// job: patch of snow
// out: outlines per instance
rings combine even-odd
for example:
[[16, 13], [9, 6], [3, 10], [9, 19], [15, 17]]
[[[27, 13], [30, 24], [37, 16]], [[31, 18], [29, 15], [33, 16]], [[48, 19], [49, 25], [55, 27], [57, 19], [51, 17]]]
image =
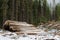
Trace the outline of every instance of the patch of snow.
[[11, 39], [6, 37], [0, 36], [0, 40], [13, 40], [15, 39]]
[[41, 29], [37, 29], [40, 30], [38, 34], [37, 32], [37, 35], [28, 35], [27, 32], [23, 35], [18, 35], [15, 33], [7, 31], [3, 32], [2, 29], [0, 33], [2, 32], [4, 33], [0, 34], [0, 40], [42, 40], [51, 39], [60, 40], [60, 36], [58, 35], [53, 34], [59, 30], [54, 29], [50, 30], [49, 29], [46, 33], [45, 30], [44, 32], [45, 28]]

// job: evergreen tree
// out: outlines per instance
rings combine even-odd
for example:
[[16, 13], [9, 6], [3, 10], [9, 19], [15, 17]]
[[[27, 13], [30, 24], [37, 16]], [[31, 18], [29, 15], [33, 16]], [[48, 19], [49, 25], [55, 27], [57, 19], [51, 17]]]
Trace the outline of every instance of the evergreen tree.
[[19, 0], [16, 0], [16, 19], [18, 22], [18, 11], [19, 7], [18, 9], [19, 4]]
[[3, 24], [7, 19], [7, 13], [8, 5], [7, 4], [8, 0], [3, 0], [2, 6], [3, 14]]
[[39, 5], [38, 0], [35, 0], [33, 4], [33, 21], [34, 25], [38, 25], [38, 3]]
[[16, 0], [8, 0], [10, 1], [9, 10], [10, 18], [11, 20], [15, 20], [15, 15], [14, 17], [15, 9], [15, 3], [14, 5], [15, 1]]
[[60, 4], [57, 4], [56, 9], [57, 16], [57, 20], [60, 21]]

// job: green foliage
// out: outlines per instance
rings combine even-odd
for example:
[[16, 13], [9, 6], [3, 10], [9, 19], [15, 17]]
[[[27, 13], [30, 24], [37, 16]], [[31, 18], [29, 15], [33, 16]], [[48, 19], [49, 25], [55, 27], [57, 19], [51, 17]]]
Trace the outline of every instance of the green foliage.
[[46, 15], [47, 21], [50, 20], [50, 12], [48, 4], [47, 3], [46, 10]]
[[[46, 1], [45, 0], [43, 5], [45, 5], [43, 6], [44, 8], [43, 8], [43, 15], [41, 15], [42, 13], [39, 13], [39, 15], [37, 15], [38, 14], [38, 11], [37, 11], [39, 6], [39, 12], [41, 11], [41, 3], [39, 3], [39, 5], [38, 5], [38, 1], [37, 0], [34, 1], [34, 6], [33, 7], [34, 9], [33, 9], [33, 24], [36, 25], [36, 26], [39, 25], [39, 23], [44, 22], [44, 23], [47, 22], [50, 19], [50, 15], [49, 12], [50, 12], [49, 7], [48, 5], [46, 5]], [[40, 2], [41, 0], [39, 1]], [[45, 15], [44, 15], [45, 14]], [[40, 15], [40, 16], [39, 16]]]
[[57, 7], [57, 13], [58, 19], [60, 22], [60, 4], [58, 4]]
[[42, 16], [41, 18], [40, 16], [40, 22], [44, 22], [43, 23], [47, 22], [47, 18], [46, 18]]

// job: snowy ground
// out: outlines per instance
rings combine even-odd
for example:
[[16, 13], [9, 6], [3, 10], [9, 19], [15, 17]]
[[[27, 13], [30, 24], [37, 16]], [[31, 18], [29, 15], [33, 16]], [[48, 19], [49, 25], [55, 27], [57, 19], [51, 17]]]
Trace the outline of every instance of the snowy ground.
[[14, 33], [7, 31], [0, 30], [0, 40], [42, 40], [51, 39], [60, 40], [60, 36], [55, 33], [58, 33], [58, 30], [54, 29], [50, 30], [46, 32], [47, 31], [43, 31], [46, 29], [40, 29], [40, 32], [36, 34], [38, 35], [27, 35], [26, 33], [23, 35], [18, 35], [15, 33]]

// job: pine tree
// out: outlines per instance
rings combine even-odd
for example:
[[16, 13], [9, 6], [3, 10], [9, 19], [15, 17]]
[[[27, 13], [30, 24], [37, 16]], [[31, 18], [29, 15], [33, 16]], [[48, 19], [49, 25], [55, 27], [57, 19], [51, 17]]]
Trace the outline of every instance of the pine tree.
[[32, 7], [33, 5], [32, 0], [29, 0], [29, 16], [30, 22], [28, 23], [33, 23], [33, 18]]
[[56, 7], [56, 12], [57, 20], [60, 21], [60, 4], [57, 4]]
[[11, 20], [15, 20], [14, 11], [15, 10], [14, 5], [15, 0], [9, 0], [9, 12], [8, 13], [10, 14], [10, 18]]
[[3, 0], [2, 8], [3, 12], [3, 24], [7, 19], [7, 13], [8, 5], [7, 4], [8, 0]]
[[44, 15], [43, 13], [44, 17], [46, 17], [46, 0], [43, 0], [43, 11]]
[[39, 5], [38, 0], [35, 0], [33, 4], [33, 21], [34, 25], [38, 25], [38, 3]]
[[16, 0], [16, 19], [18, 22], [18, 11], [19, 7], [18, 9], [19, 4], [19, 0]]
[[56, 10], [55, 7], [56, 9], [55, 4], [55, 0], [53, 0], [53, 20], [55, 20], [55, 15], [56, 17], [55, 13], [56, 15], [55, 10]]

